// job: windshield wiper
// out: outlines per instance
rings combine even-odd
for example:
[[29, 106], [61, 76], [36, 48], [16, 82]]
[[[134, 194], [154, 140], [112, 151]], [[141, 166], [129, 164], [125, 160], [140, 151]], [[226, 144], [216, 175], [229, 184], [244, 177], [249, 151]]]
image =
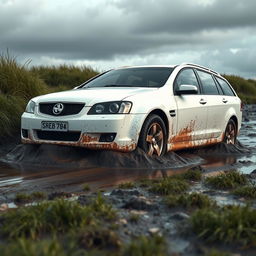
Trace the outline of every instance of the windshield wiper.
[[110, 85], [105, 85], [102, 87], [135, 87], [131, 85], [126, 85], [116, 84], [108, 84]]

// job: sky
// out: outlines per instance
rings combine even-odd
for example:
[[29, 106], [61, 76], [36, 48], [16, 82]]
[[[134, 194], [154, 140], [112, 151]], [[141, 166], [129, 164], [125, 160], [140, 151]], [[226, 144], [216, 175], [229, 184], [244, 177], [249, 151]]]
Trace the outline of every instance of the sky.
[[221, 73], [238, 75], [243, 77], [256, 79], [256, 0], [250, 0], [122, 0], [0, 0], [0, 53], [5, 54], [8, 50], [21, 64], [31, 59], [30, 66], [43, 65], [59, 65], [63, 64], [83, 66], [89, 66], [100, 71], [127, 65], [170, 65], [184, 63], [194, 63], [209, 67]]

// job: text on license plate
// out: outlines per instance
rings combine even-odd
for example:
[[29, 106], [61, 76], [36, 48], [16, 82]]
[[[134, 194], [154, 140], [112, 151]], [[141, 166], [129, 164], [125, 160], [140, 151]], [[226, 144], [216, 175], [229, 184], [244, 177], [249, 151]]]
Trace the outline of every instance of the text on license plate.
[[41, 130], [50, 131], [68, 131], [68, 122], [54, 121], [42, 121], [41, 124]]

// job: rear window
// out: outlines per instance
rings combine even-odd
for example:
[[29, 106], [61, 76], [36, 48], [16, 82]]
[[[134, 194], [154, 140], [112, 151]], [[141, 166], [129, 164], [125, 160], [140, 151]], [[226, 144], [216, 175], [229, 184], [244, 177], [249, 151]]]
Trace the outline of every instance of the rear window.
[[218, 95], [219, 93], [216, 85], [211, 74], [201, 71], [197, 70], [197, 72], [202, 83], [203, 94], [208, 95]]
[[231, 96], [235, 96], [234, 92], [233, 92], [228, 83], [224, 80], [220, 78], [216, 77], [216, 79], [220, 86], [224, 94], [224, 95]]
[[107, 72], [100, 76], [85, 84], [83, 88], [100, 87], [160, 87], [164, 85], [173, 71], [173, 68], [157, 67], [147, 67], [145, 68], [131, 68], [112, 70]]

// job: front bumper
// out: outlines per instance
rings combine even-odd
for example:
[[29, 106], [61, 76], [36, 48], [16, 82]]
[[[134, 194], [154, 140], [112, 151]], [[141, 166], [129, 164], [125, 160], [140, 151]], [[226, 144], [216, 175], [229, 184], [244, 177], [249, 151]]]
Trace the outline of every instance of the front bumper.
[[[144, 120], [146, 116], [145, 114], [126, 114], [104, 115], [87, 115], [87, 114], [72, 116], [61, 116], [57, 117], [53, 116], [28, 113], [24, 112], [21, 118], [21, 128], [23, 132], [21, 132], [21, 138], [23, 143], [38, 144], [52, 144], [84, 147], [92, 149], [107, 149], [125, 152], [133, 151], [137, 146], [140, 131]], [[78, 138], [74, 140], [51, 139], [40, 139], [38, 135], [41, 131], [41, 121], [63, 121], [68, 122], [68, 132], [60, 132], [64, 136], [69, 133], [79, 133]], [[110, 142], [101, 142], [100, 138], [102, 134], [107, 134], [109, 133], [115, 134], [115, 139]], [[54, 132], [50, 135], [54, 136]]]

